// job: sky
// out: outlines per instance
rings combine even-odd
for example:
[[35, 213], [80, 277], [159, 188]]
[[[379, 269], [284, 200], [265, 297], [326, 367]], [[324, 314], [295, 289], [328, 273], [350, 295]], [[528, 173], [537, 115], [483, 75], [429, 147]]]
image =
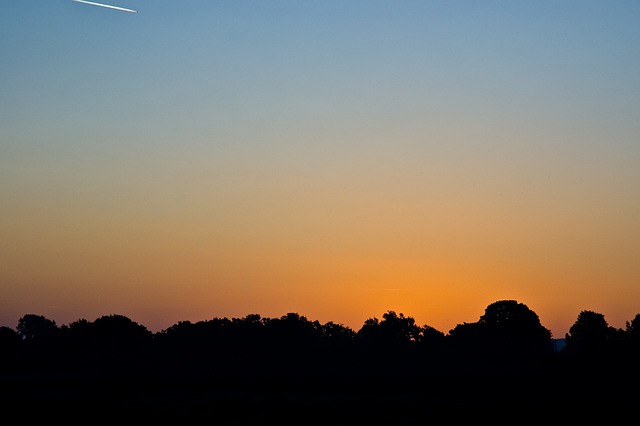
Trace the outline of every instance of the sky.
[[137, 11], [132, 13], [64, 0], [0, 0], [0, 325], [15, 328], [23, 314], [40, 314], [62, 325], [112, 314], [122, 314], [156, 332], [179, 322], [248, 316], [279, 317], [293, 311], [314, 321], [339, 323], [358, 330], [366, 320], [393, 310], [446, 333], [459, 324], [478, 321], [488, 304], [506, 299], [525, 303], [557, 339], [565, 336], [583, 309], [602, 313], [610, 326], [622, 329], [640, 310], [640, 0], [409, 1], [405, 0], [110, 0], [101, 2]]

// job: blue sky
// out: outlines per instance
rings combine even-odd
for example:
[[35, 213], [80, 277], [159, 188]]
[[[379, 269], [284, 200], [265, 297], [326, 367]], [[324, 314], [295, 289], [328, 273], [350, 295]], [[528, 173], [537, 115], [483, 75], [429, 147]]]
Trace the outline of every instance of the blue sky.
[[1, 323], [12, 325], [25, 313], [39, 313], [62, 322], [120, 312], [156, 330], [180, 320], [257, 313], [276, 316], [291, 311], [326, 321], [344, 322], [356, 328], [367, 318], [393, 308], [446, 332], [457, 323], [476, 321], [488, 304], [507, 297], [528, 304], [560, 338], [584, 308], [601, 312], [618, 328], [639, 312], [640, 198], [640, 3], [636, 1], [279, 1], [114, 0], [108, 3], [138, 11], [134, 14], [63, 0], [3, 0], [0, 8], [0, 192], [3, 240], [0, 244]]

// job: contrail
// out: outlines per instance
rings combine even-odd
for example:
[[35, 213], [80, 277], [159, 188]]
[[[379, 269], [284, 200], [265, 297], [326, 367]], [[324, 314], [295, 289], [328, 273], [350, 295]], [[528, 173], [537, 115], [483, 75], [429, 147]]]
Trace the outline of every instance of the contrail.
[[123, 11], [135, 13], [137, 12], [134, 10], [124, 8], [115, 6], [98, 3], [82, 0], [73, 0], [73, 1], [81, 3], [108, 8]]

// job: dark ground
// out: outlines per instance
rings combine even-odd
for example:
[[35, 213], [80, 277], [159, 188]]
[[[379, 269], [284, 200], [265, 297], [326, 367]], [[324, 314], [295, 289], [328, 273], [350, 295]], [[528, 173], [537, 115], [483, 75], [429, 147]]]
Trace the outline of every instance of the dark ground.
[[616, 418], [638, 417], [637, 383], [621, 383], [617, 381], [569, 378], [566, 382], [551, 381], [544, 377], [424, 377], [414, 380], [386, 378], [353, 378], [346, 380], [315, 378], [278, 380], [268, 379], [164, 379], [133, 380], [103, 377], [99, 379], [60, 377], [4, 377], [1, 383], [0, 408], [3, 415], [15, 419], [11, 424], [48, 421], [95, 423], [110, 423], [126, 421], [224, 425], [339, 425], [372, 424], [409, 425], [476, 421], [480, 420], [506, 423], [555, 422], [560, 419], [576, 421], [606, 418], [609, 422]]

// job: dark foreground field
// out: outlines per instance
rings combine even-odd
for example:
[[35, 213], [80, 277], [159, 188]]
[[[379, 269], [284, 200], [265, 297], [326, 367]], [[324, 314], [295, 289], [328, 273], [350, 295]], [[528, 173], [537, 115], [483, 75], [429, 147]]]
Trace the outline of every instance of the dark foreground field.
[[342, 380], [325, 378], [238, 380], [228, 379], [148, 379], [48, 377], [3, 377], [0, 405], [3, 415], [21, 422], [77, 421], [87, 424], [102, 422], [114, 423], [133, 420], [140, 422], [172, 422], [220, 425], [252, 425], [279, 424], [322, 425], [387, 424], [393, 425], [416, 424], [440, 424], [444, 421], [510, 420], [509, 423], [552, 422], [562, 419], [576, 421], [636, 417], [638, 408], [638, 383], [602, 378], [578, 379], [574, 377], [560, 382], [544, 377], [423, 377], [418, 380], [361, 377]]

